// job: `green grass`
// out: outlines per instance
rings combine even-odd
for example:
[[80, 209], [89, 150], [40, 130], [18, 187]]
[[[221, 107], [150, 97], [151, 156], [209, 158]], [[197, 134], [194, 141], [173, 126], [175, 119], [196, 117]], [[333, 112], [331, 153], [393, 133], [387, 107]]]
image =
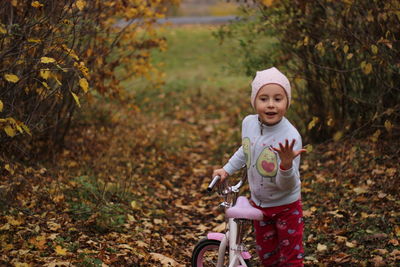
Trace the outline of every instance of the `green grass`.
[[153, 99], [163, 93], [182, 93], [185, 95], [190, 95], [199, 93], [204, 94], [213, 94], [222, 89], [231, 92], [243, 88], [249, 88], [250, 78], [241, 73], [232, 69], [229, 64], [241, 64], [239, 56], [235, 54], [235, 50], [232, 43], [221, 43], [212, 35], [218, 28], [215, 26], [193, 26], [186, 26], [178, 27], [170, 26], [159, 30], [159, 34], [167, 39], [168, 45], [168, 50], [164, 52], [156, 51], [152, 51], [152, 63], [165, 73], [165, 86], [159, 89], [153, 89], [150, 84], [143, 79], [135, 79], [127, 82], [123, 85], [129, 90], [135, 90], [137, 102], [142, 104]]

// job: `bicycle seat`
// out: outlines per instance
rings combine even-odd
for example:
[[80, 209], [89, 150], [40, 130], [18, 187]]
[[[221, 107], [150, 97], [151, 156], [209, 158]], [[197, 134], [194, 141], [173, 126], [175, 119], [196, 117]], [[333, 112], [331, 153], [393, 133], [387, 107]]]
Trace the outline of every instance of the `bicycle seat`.
[[229, 218], [245, 219], [252, 220], [256, 220], [260, 221], [263, 220], [263, 214], [259, 209], [252, 207], [247, 198], [243, 196], [239, 196], [236, 202], [235, 206], [232, 207], [226, 210], [226, 216]]

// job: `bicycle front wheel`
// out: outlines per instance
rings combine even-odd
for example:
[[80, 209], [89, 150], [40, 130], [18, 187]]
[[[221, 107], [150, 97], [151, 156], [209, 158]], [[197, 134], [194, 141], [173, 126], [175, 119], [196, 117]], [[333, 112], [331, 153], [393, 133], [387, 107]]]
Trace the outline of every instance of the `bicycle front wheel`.
[[[219, 247], [221, 242], [217, 240], [213, 240], [205, 238], [200, 241], [195, 247], [192, 254], [191, 263], [191, 267], [214, 267], [217, 265], [218, 257], [218, 253]], [[227, 248], [224, 258], [224, 266], [229, 266], [228, 257], [228, 250]], [[249, 260], [245, 260], [247, 267], [251, 267]]]

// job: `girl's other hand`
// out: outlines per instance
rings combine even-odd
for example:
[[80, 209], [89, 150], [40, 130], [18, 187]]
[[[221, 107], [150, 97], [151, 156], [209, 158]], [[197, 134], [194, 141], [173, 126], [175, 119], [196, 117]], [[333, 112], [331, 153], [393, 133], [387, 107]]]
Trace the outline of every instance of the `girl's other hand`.
[[284, 169], [290, 169], [292, 166], [293, 159], [300, 155], [301, 153], [306, 152], [306, 149], [302, 149], [295, 151], [293, 149], [294, 145], [296, 141], [294, 138], [290, 144], [289, 145], [289, 141], [286, 138], [284, 146], [282, 143], [279, 143], [279, 148], [272, 148], [278, 153], [281, 160], [281, 164]]
[[218, 169], [213, 171], [213, 173], [212, 177], [218, 176], [217, 175], [221, 177], [221, 181], [223, 181], [230, 175], [222, 168]]

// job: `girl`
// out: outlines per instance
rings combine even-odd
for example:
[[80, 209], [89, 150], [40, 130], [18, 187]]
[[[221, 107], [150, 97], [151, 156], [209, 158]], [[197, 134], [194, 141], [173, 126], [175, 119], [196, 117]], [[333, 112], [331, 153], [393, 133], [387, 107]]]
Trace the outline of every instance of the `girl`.
[[303, 230], [302, 208], [300, 197], [301, 186], [299, 170], [300, 160], [300, 154], [306, 150], [302, 148], [301, 137], [297, 130], [284, 116], [290, 104], [291, 96], [291, 89], [289, 79], [276, 68], [271, 68], [262, 71], [258, 71], [252, 83], [251, 103], [257, 114], [247, 116], [242, 123], [242, 145], [223, 168], [214, 170], [213, 177], [219, 175], [223, 180], [246, 164], [251, 194], [251, 204], [264, 213], [264, 221], [254, 221], [258, 254], [264, 266], [303, 266], [303, 246], [302, 242]]

